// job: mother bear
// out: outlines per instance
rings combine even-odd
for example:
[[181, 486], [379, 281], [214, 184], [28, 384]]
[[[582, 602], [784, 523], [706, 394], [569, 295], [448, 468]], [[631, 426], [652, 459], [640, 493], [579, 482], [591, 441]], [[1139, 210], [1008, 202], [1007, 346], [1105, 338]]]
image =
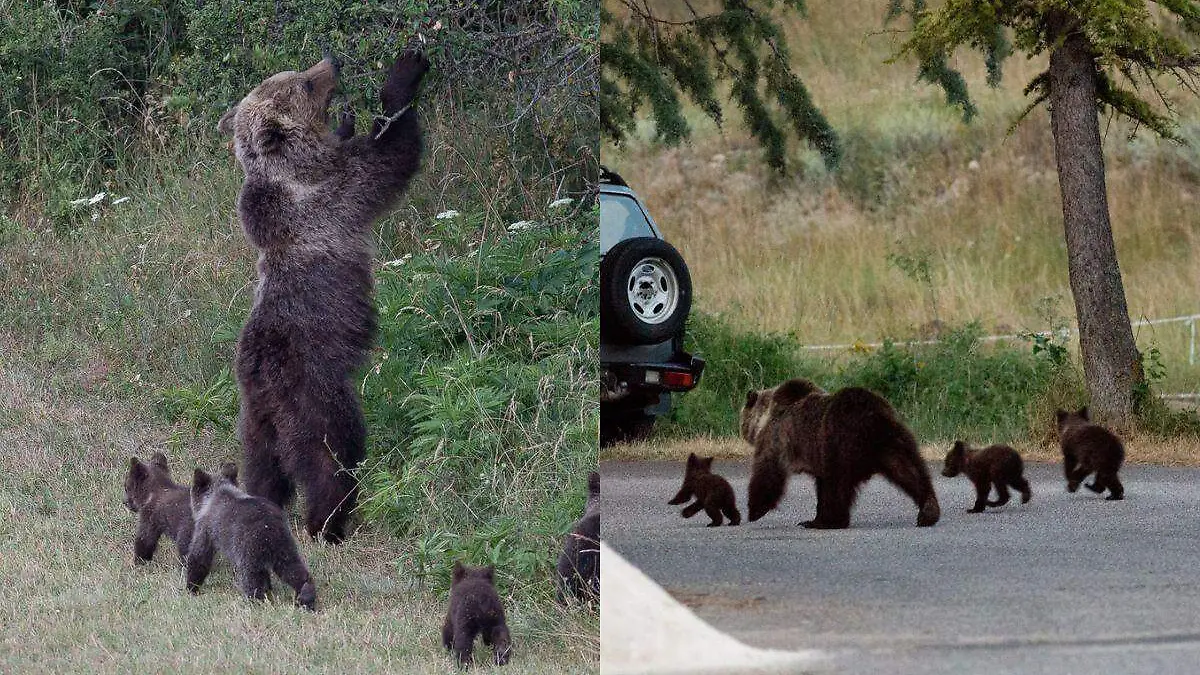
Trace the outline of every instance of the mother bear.
[[348, 515], [355, 506], [357, 486], [352, 472], [364, 457], [366, 429], [361, 405], [350, 376], [365, 363], [378, 326], [373, 297], [371, 224], [403, 191], [419, 165], [423, 144], [417, 113], [409, 108], [429, 64], [420, 53], [405, 53], [391, 67], [380, 95], [385, 118], [377, 119], [370, 135], [354, 137], [353, 118], [347, 116], [335, 134], [329, 132], [328, 109], [337, 82], [338, 66], [328, 57], [304, 72], [286, 71], [267, 78], [221, 118], [217, 129], [233, 136], [235, 155], [245, 175], [237, 206], [246, 238], [258, 251], [258, 282], [250, 315], [237, 342], [236, 370], [241, 396], [239, 431], [245, 454], [244, 479], [246, 491], [282, 505], [292, 500], [298, 483], [306, 495], [306, 531], [336, 544], [344, 538]]
[[816, 518], [803, 523], [806, 527], [832, 529], [847, 528], [858, 487], [878, 472], [901, 489], [918, 505], [917, 526], [931, 526], [940, 519], [940, 509], [925, 462], [921, 459], [915, 439], [886, 400], [869, 390], [855, 387], [828, 394], [806, 379], [792, 379], [773, 388], [749, 392], [740, 416], [741, 436], [755, 448], [749, 491], [749, 520], [753, 522], [775, 508], [784, 495], [790, 473], [809, 473], [815, 477], [817, 497]]

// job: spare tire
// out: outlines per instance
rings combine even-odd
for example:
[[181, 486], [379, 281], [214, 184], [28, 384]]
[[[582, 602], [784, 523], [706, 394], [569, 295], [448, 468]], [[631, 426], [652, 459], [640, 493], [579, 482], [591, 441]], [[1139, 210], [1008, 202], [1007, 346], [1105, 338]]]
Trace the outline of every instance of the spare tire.
[[601, 324], [602, 336], [609, 341], [636, 344], [650, 344], [662, 342], [680, 334], [690, 310], [692, 288], [689, 271], [678, 251], [665, 241], [650, 236], [623, 240], [608, 250], [602, 263], [600, 276]]

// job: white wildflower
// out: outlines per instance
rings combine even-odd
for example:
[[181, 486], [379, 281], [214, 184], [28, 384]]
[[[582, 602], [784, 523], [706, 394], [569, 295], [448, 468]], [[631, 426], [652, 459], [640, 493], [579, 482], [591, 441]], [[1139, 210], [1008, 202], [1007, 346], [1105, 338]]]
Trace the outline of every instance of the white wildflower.
[[401, 258], [384, 262], [382, 267], [398, 267], [403, 265], [407, 262], [412, 258], [412, 254], [409, 253], [402, 256]]
[[444, 220], [456, 218], [461, 214], [455, 210], [447, 210], [436, 215], [435, 218], [439, 220]]
[[90, 198], [77, 199], [70, 202], [70, 206], [92, 206], [103, 200], [108, 194], [104, 192], [100, 192]]
[[93, 211], [91, 215], [91, 222], [95, 222], [99, 220], [100, 216], [99, 212]]
[[549, 204], [549, 208], [553, 209], [554, 208], [563, 207], [571, 204], [575, 201], [572, 198], [566, 197], [565, 198], [561, 198], [554, 201]]
[[116, 199], [111, 202], [112, 205], [118, 205], [125, 202], [130, 200], [132, 198], [127, 196]]
[[510, 232], [517, 232], [526, 231], [532, 229], [536, 224], [534, 221], [522, 220], [511, 224], [506, 228]]

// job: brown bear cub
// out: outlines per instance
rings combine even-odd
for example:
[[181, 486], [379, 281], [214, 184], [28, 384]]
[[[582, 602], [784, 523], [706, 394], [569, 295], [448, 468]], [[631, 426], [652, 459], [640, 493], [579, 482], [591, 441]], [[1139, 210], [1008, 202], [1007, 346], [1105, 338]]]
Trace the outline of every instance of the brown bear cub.
[[814, 476], [817, 496], [816, 518], [801, 524], [811, 528], [836, 529], [849, 527], [850, 514], [859, 486], [879, 473], [910, 496], [918, 508], [917, 526], [932, 526], [940, 519], [940, 509], [925, 462], [921, 459], [915, 438], [886, 400], [867, 389], [853, 387], [829, 395], [807, 379], [793, 379], [769, 389], [748, 392], [740, 417], [741, 438], [756, 448], [749, 489], [748, 519], [753, 522], [777, 507], [784, 495], [790, 473], [807, 473]]
[[1060, 409], [1056, 412], [1058, 432], [1064, 459], [1064, 469], [1068, 491], [1074, 493], [1085, 478], [1094, 471], [1095, 477], [1093, 482], [1084, 486], [1096, 493], [1110, 492], [1106, 500], [1123, 500], [1124, 488], [1117, 475], [1125, 456], [1125, 451], [1121, 440], [1111, 431], [1090, 421], [1088, 408], [1084, 407], [1076, 412], [1068, 412]]
[[176, 543], [181, 563], [186, 559], [193, 531], [193, 519], [191, 510], [189, 489], [174, 482], [169, 472], [166, 456], [156, 451], [148, 465], [135, 456], [130, 459], [130, 467], [125, 482], [125, 505], [138, 516], [138, 525], [134, 543], [134, 564], [145, 564], [151, 560], [156, 550], [160, 538], [164, 533]]
[[504, 611], [493, 583], [494, 567], [466, 567], [456, 561], [453, 572], [448, 611], [442, 630], [442, 641], [445, 648], [452, 651], [459, 665], [464, 667], [473, 664], [472, 654], [475, 637], [480, 634], [485, 645], [492, 646], [494, 664], [503, 666], [510, 660], [512, 648]]
[[191, 506], [195, 521], [194, 530], [185, 565], [187, 589], [196, 594], [209, 573], [215, 554], [218, 549], [231, 563], [244, 595], [257, 600], [264, 599], [271, 588], [270, 575], [272, 571], [296, 591], [296, 604], [312, 610], [316, 601], [315, 586], [298, 549], [282, 510], [268, 500], [248, 495], [236, 486], [236, 466], [226, 463], [220, 476], [214, 478], [199, 468], [195, 470], [191, 492]]
[[588, 497], [583, 517], [574, 524], [571, 532], [564, 538], [563, 549], [557, 564], [557, 571], [560, 581], [559, 598], [562, 602], [568, 593], [585, 602], [599, 601], [599, 564], [600, 510], [599, 506], [600, 476], [598, 472], [590, 472], [588, 478]]
[[365, 365], [377, 331], [372, 264], [373, 222], [395, 202], [419, 167], [424, 139], [413, 102], [429, 63], [421, 54], [409, 52], [399, 57], [390, 67], [380, 95], [382, 111], [369, 135], [355, 136], [353, 115], [346, 115], [337, 131], [329, 131], [329, 105], [337, 84], [338, 66], [328, 58], [304, 71], [285, 71], [267, 78], [221, 118], [218, 130], [233, 136], [234, 153], [246, 177], [237, 202], [244, 235], [258, 254], [258, 282], [251, 311], [238, 340], [235, 367], [240, 393], [239, 435], [245, 452], [244, 478], [247, 492], [281, 506], [293, 499], [297, 485], [304, 490], [306, 530], [336, 544], [344, 538], [358, 492], [352, 472], [365, 456], [366, 426], [353, 375]]
[[728, 517], [730, 526], [740, 525], [741, 517], [736, 505], [734, 492], [727, 480], [711, 471], [713, 457], [700, 458], [692, 452], [687, 459], [683, 484], [680, 490], [667, 504], [674, 505], [683, 504], [694, 496], [696, 501], [684, 508], [680, 514], [688, 519], [703, 509], [711, 520], [707, 527], [717, 527], [723, 523], [722, 514]]
[[[1021, 492], [1021, 503], [1029, 503], [1031, 492], [1028, 482], [1023, 476], [1023, 460], [1017, 451], [1009, 446], [999, 444], [976, 450], [963, 441], [958, 440], [946, 456], [942, 476], [954, 477], [964, 472], [976, 488], [976, 502], [968, 512], [975, 513], [983, 512], [986, 506], [996, 507], [1006, 504], [1010, 500], [1009, 486]], [[994, 485], [998, 498], [994, 501], [986, 499]]]

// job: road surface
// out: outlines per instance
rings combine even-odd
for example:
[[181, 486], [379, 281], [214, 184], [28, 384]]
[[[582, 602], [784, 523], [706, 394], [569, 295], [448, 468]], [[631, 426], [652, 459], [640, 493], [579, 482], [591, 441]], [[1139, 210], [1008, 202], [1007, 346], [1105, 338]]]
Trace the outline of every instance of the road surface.
[[[683, 463], [609, 462], [602, 463], [603, 539], [708, 622], [753, 646], [786, 649], [822, 649], [832, 654], [831, 671], [854, 673], [1200, 673], [1200, 469], [1127, 466], [1122, 472], [1127, 499], [1113, 503], [1084, 490], [1068, 495], [1059, 466], [1026, 464], [1034, 499], [977, 514], [965, 513], [973, 501], [973, 487], [965, 477], [941, 478], [940, 466], [930, 466], [944, 515], [934, 528], [916, 528], [916, 506], [882, 478], [875, 478], [861, 491], [849, 531], [816, 531], [795, 526], [814, 515], [815, 496], [810, 477], [793, 477], [781, 507], [755, 523], [709, 529], [703, 512], [686, 521], [667, 503], [682, 483]], [[744, 519], [749, 466], [745, 461], [718, 460], [713, 468], [732, 482]]]

